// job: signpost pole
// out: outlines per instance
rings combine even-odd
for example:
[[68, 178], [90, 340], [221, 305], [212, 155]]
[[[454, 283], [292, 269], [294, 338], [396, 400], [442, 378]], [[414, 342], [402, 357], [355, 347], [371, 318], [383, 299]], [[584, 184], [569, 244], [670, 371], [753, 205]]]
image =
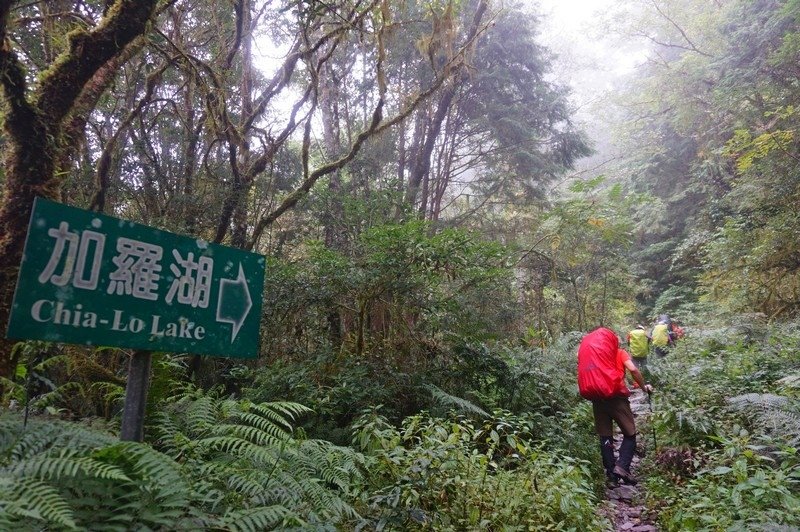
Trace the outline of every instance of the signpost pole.
[[145, 409], [150, 380], [152, 360], [152, 352], [147, 350], [136, 350], [130, 359], [124, 406], [121, 423], [120, 440], [139, 442], [143, 441]]

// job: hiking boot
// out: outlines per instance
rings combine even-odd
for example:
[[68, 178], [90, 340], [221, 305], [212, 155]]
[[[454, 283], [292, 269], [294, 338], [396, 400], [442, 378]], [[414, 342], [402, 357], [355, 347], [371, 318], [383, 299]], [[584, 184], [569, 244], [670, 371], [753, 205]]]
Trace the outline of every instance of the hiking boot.
[[626, 484], [633, 485], [637, 485], [638, 481], [630, 472], [619, 465], [615, 466], [613, 473], [615, 477]]
[[614, 489], [618, 487], [619, 486], [619, 482], [616, 476], [612, 474], [610, 475], [606, 475], [606, 479], [605, 484], [606, 488], [610, 489]]

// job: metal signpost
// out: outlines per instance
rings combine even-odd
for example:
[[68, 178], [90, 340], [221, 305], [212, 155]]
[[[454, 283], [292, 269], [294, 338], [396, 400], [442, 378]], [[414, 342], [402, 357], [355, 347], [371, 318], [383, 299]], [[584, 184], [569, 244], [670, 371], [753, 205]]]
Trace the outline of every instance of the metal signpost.
[[8, 338], [31, 339], [99, 346], [128, 347], [138, 349], [131, 360], [121, 438], [140, 439], [149, 376], [151, 351], [183, 352], [227, 357], [256, 358], [257, 352], [265, 262], [264, 256], [159, 230], [139, 224], [37, 198], [31, 218], [7, 333]]

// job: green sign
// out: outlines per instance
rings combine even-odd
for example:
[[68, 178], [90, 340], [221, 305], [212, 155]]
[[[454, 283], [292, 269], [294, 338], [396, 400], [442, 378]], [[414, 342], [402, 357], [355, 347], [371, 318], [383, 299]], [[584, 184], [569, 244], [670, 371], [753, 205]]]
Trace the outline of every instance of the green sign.
[[34, 204], [8, 329], [8, 338], [42, 340], [90, 345], [126, 347], [159, 351], [184, 352], [232, 357], [253, 358], [257, 356], [265, 262], [263, 256], [182, 236], [123, 220], [37, 198]]

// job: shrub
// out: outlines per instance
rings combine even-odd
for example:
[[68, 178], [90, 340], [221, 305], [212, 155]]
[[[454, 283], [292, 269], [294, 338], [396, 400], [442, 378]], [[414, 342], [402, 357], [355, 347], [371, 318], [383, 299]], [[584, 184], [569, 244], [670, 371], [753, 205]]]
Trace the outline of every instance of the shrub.
[[425, 413], [407, 418], [398, 430], [375, 412], [366, 414], [355, 425], [354, 443], [366, 453], [369, 461], [369, 496], [363, 500], [364, 514], [368, 516], [367, 525], [374, 528], [456, 530], [483, 528], [496, 529], [504, 528], [601, 530], [604, 526], [595, 513], [596, 497], [592, 489], [591, 476], [586, 462], [544, 449], [532, 436], [532, 421], [498, 412], [488, 421], [478, 424], [463, 418], [433, 418]]

